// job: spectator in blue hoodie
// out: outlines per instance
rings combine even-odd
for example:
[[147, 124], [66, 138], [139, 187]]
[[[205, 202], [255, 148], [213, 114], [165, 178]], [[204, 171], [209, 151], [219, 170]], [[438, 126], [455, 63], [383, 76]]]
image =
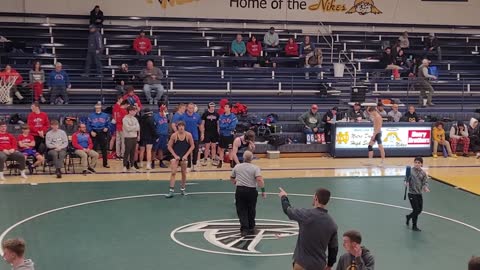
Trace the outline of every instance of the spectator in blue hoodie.
[[169, 127], [167, 113], [167, 107], [165, 103], [160, 103], [159, 108], [159, 112], [153, 115], [155, 128], [156, 130], [157, 139], [154, 146], [154, 150], [156, 153], [157, 159], [160, 160], [160, 168], [168, 168], [163, 162], [164, 154], [167, 150], [167, 146], [169, 138], [168, 133], [169, 135]]
[[225, 149], [229, 149], [232, 147], [234, 139], [234, 132], [238, 121], [235, 115], [231, 111], [232, 105], [228, 103], [224, 105], [224, 114], [220, 115], [219, 120], [219, 131], [220, 135], [219, 140], [219, 150], [218, 148], [219, 162], [217, 168], [221, 168], [223, 164], [224, 157], [224, 153]]
[[103, 162], [103, 167], [110, 168], [108, 164], [108, 159], [107, 150], [109, 143], [108, 137], [109, 135], [110, 120], [110, 116], [102, 111], [102, 106], [99, 101], [95, 106], [95, 112], [90, 114], [87, 121], [87, 128], [92, 138], [94, 145], [93, 149], [97, 150], [100, 149], [101, 151]]
[[56, 102], [57, 98], [61, 98], [64, 104], [68, 104], [69, 100], [68, 99], [67, 87], [69, 90], [71, 87], [68, 74], [62, 70], [62, 65], [59, 61], [55, 65], [55, 69], [49, 75], [48, 81], [48, 85], [50, 90], [50, 104], [52, 105], [60, 102]]
[[[192, 168], [190, 169], [195, 172], [197, 163], [199, 147], [199, 141], [204, 141], [204, 129], [202, 125], [202, 120], [199, 114], [195, 112], [195, 104], [190, 102], [187, 106], [187, 111], [183, 116], [183, 120], [185, 123], [185, 130], [190, 133], [191, 133], [193, 138], [195, 147], [192, 156], [188, 160], [188, 168]], [[199, 133], [200, 130], [200, 135]]]
[[89, 29], [90, 33], [88, 37], [88, 44], [86, 60], [85, 67], [85, 71], [83, 75], [84, 76], [88, 77], [92, 63], [94, 61], [97, 74], [97, 77], [102, 77], [102, 70], [101, 55], [103, 47], [103, 39], [101, 34], [97, 31], [97, 27], [91, 24]]

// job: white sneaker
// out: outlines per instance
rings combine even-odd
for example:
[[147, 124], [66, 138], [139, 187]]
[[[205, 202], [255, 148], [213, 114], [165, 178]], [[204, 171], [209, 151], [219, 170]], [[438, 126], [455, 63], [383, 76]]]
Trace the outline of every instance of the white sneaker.
[[122, 171], [123, 173], [127, 173], [127, 168], [125, 167], [123, 167]]
[[26, 171], [24, 170], [23, 169], [20, 173], [20, 177], [24, 179], [28, 179], [27, 174], [26, 176]]
[[138, 165], [139, 168], [143, 168], [143, 162], [139, 162]]
[[207, 166], [208, 162], [208, 160], [204, 158], [204, 159], [201, 160], [201, 165], [203, 166]]
[[476, 158], [479, 159], [480, 157], [480, 152], [476, 154]]
[[146, 166], [146, 170], [151, 170], [152, 169], [150, 164], [147, 164]]
[[4, 176], [4, 173], [2, 172], [0, 172], [0, 180], [5, 181], [6, 180]]

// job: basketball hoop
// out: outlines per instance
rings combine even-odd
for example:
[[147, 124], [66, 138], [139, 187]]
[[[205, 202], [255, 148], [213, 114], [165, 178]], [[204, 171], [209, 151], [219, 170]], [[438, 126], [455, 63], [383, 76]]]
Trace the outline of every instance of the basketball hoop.
[[14, 86], [18, 76], [6, 76], [5, 73], [0, 73], [0, 103], [4, 104], [8, 104], [11, 102], [10, 91], [13, 86]]

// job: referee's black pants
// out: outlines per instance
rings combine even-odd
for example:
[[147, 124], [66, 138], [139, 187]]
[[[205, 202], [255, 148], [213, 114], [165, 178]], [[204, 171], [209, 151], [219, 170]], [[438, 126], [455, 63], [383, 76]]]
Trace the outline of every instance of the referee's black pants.
[[255, 226], [256, 207], [258, 192], [256, 188], [252, 188], [243, 186], [237, 186], [235, 196], [236, 202], [236, 206], [237, 214], [239, 218], [241, 227], [239, 229], [243, 232], [254, 230]]
[[423, 209], [423, 199], [422, 194], [410, 194], [409, 192], [408, 196], [411, 206], [413, 210], [408, 216], [409, 217], [412, 219], [412, 223], [415, 228], [417, 225], [418, 216], [419, 216]]

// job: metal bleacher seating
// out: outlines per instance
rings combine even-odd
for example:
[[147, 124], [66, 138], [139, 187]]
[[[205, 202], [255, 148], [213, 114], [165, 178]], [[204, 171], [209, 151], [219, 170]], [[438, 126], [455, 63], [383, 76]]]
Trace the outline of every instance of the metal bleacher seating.
[[[323, 49], [323, 64], [321, 68], [304, 68], [299, 58], [288, 58], [283, 55], [282, 51], [272, 57], [278, 64], [277, 68], [233, 67], [234, 58], [229, 55], [229, 46], [237, 33], [243, 34], [245, 41], [253, 33], [260, 41], [272, 22], [257, 23], [253, 26], [235, 28], [228, 24], [219, 23], [214, 27], [191, 26], [143, 25], [128, 23], [128, 18], [111, 18], [111, 23], [105, 25], [102, 30], [105, 46], [103, 65], [103, 78], [81, 77], [84, 66], [88, 33], [85, 16], [22, 14], [18, 16], [32, 19], [0, 22], [1, 35], [13, 41], [25, 43], [24, 53], [10, 54], [0, 53], [2, 63], [9, 62], [26, 78], [33, 59], [41, 59], [44, 69], [49, 73], [56, 61], [63, 62], [63, 68], [71, 75], [70, 106], [44, 108], [54, 115], [63, 116], [67, 113], [73, 116], [80, 116], [91, 110], [93, 104], [98, 101], [113, 105], [116, 93], [112, 76], [122, 63], [128, 63], [132, 72], [139, 73], [143, 66], [141, 57], [136, 56], [132, 48], [133, 40], [142, 28], [151, 39], [154, 49], [148, 59], [154, 59], [156, 66], [161, 68], [165, 76], [163, 84], [167, 92], [170, 104], [193, 101], [202, 104], [226, 98], [249, 105], [250, 109], [260, 116], [273, 112], [279, 114], [284, 133], [300, 142], [304, 141], [302, 129], [297, 120], [298, 114], [314, 102], [325, 108], [339, 104], [347, 110], [351, 87], [355, 85], [364, 85], [368, 87], [367, 99], [388, 98], [400, 98], [403, 104], [417, 104], [418, 92], [410, 87], [411, 81], [405, 78], [401, 80], [391, 80], [390, 76], [373, 76], [379, 69], [371, 58], [381, 54], [381, 43], [385, 40], [395, 41], [403, 30], [385, 32], [377, 31], [333, 30], [323, 36], [317, 33], [313, 35], [303, 31], [301, 27], [277, 29], [283, 45], [290, 36], [295, 36], [299, 43], [307, 33], [317, 46]], [[437, 33], [443, 52], [443, 61], [433, 60], [432, 64], [440, 69], [440, 80], [434, 83], [436, 108], [419, 109], [421, 114], [436, 115], [442, 119], [452, 114], [454, 120], [467, 120], [476, 115], [471, 109], [480, 102], [480, 59], [478, 55], [479, 36], [469, 34]], [[18, 112], [25, 115], [31, 99], [31, 91], [23, 89], [26, 98], [23, 105], [10, 106], [0, 105], [0, 114]], [[422, 38], [427, 37], [428, 32], [412, 32], [410, 36], [411, 52], [422, 52]], [[315, 146], [321, 148], [297, 149], [299, 145], [284, 145], [283, 149], [290, 152], [327, 151], [325, 146]], [[347, 69], [343, 78], [334, 77], [333, 63], [345, 62]], [[46, 48], [46, 54], [36, 55], [32, 54], [34, 47]], [[134, 85], [143, 102], [142, 84], [139, 80]], [[14, 17], [15, 14], [0, 13], [0, 16]], [[244, 57], [246, 63], [252, 63], [255, 59]], [[73, 18], [72, 22], [64, 23], [68, 18]], [[153, 21], [161, 18], [144, 18]]]

